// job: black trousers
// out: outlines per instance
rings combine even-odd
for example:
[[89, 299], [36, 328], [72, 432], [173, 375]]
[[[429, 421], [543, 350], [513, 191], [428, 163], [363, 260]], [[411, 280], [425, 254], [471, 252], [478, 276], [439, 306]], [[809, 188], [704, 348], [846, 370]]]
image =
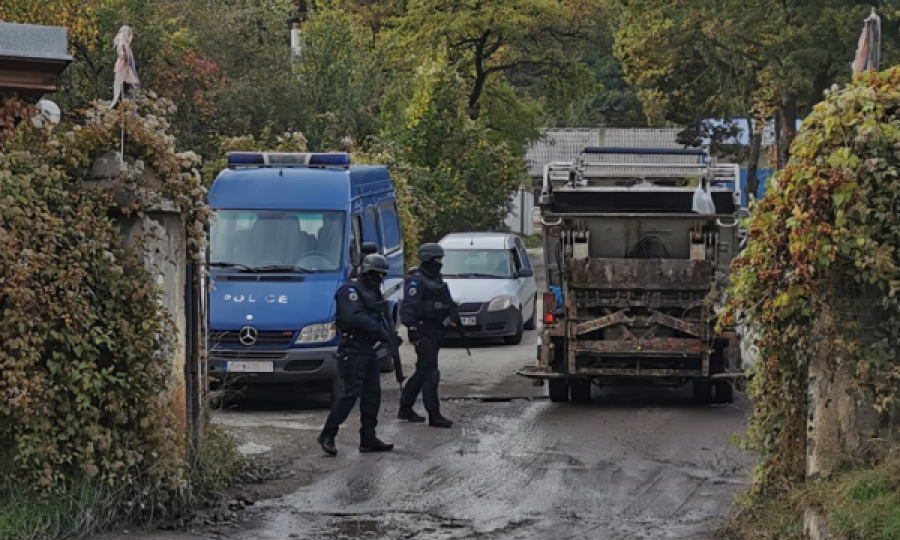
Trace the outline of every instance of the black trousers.
[[440, 379], [440, 372], [438, 368], [438, 353], [443, 339], [443, 335], [426, 334], [415, 347], [417, 355], [416, 369], [404, 387], [401, 397], [400, 404], [401, 409], [413, 408], [421, 392], [423, 403], [428, 415], [440, 415], [440, 403], [438, 395], [438, 386]]
[[361, 444], [372, 442], [375, 438], [381, 399], [381, 394], [379, 364], [374, 352], [356, 350], [339, 354], [338, 360], [344, 384], [344, 389], [342, 394], [334, 400], [331, 410], [322, 433], [324, 436], [335, 437], [341, 425], [348, 417], [359, 399], [360, 405], [361, 424], [360, 433]]

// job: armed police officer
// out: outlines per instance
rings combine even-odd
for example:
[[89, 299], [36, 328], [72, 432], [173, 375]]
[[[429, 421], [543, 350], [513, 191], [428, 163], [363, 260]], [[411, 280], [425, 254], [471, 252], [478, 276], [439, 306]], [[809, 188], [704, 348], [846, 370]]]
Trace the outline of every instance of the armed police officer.
[[382, 255], [368, 254], [362, 262], [359, 276], [350, 280], [338, 289], [335, 295], [336, 303], [336, 324], [341, 336], [337, 357], [340, 374], [344, 382], [344, 391], [334, 402], [318, 441], [324, 452], [330, 455], [336, 455], [335, 438], [341, 424], [346, 420], [359, 398], [361, 419], [359, 452], [384, 452], [393, 450], [393, 444], [387, 444], [376, 437], [376, 429], [381, 400], [379, 352], [386, 350], [381, 345], [392, 343], [396, 346], [401, 338], [387, 326], [386, 305], [380, 289], [382, 282], [388, 271], [388, 263]]
[[455, 325], [454, 319], [458, 320], [458, 314], [448, 288], [441, 275], [442, 259], [445, 251], [439, 244], [428, 243], [421, 246], [418, 252], [419, 268], [411, 272], [405, 283], [405, 292], [400, 311], [401, 323], [407, 327], [409, 341], [414, 344], [417, 356], [416, 368], [402, 392], [398, 419], [423, 423], [424, 419], [412, 409], [421, 392], [430, 427], [452, 428], [452, 422], [441, 415], [438, 388], [440, 373], [438, 366], [438, 353], [449, 326]]

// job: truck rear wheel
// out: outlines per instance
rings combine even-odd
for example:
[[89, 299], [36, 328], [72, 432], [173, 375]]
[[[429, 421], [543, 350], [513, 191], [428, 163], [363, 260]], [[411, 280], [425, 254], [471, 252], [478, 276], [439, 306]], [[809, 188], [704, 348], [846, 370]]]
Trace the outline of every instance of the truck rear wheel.
[[712, 402], [712, 390], [713, 386], [711, 382], [707, 380], [698, 379], [694, 379], [692, 383], [693, 387], [692, 392], [692, 397], [693, 401], [699, 404], [708, 404]]
[[567, 379], [550, 379], [548, 382], [550, 402], [569, 402], [569, 385]]
[[591, 393], [592, 385], [590, 379], [570, 379], [569, 384], [571, 397], [571, 401], [578, 403], [586, 403], [591, 401]]
[[721, 380], [715, 382], [715, 403], [720, 404], [728, 404], [733, 403], [734, 399], [733, 386], [731, 382], [726, 380]]

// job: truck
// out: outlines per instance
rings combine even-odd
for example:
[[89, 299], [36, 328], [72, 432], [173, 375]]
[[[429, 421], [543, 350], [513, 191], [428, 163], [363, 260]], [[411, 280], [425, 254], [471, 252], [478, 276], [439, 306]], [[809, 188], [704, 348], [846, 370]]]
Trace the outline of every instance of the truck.
[[692, 397], [696, 402], [725, 404], [734, 401], [734, 381], [743, 374], [738, 336], [733, 326], [716, 333], [716, 315], [723, 303], [731, 262], [740, 250], [742, 216], [739, 165], [721, 163], [706, 150], [587, 147], [572, 161], [545, 164], [538, 202], [547, 288], [543, 293], [536, 362], [519, 370], [516, 374], [532, 379], [535, 386], [547, 385], [551, 402], [589, 402], [593, 387], [682, 387], [692, 382]]

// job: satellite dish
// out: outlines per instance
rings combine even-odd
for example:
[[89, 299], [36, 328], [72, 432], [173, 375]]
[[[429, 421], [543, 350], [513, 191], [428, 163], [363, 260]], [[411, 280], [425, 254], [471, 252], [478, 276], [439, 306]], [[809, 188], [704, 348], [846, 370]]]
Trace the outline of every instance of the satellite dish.
[[40, 128], [49, 123], [54, 125], [59, 124], [61, 117], [61, 110], [57, 104], [49, 100], [41, 99], [36, 106], [38, 113], [31, 119], [35, 127]]

